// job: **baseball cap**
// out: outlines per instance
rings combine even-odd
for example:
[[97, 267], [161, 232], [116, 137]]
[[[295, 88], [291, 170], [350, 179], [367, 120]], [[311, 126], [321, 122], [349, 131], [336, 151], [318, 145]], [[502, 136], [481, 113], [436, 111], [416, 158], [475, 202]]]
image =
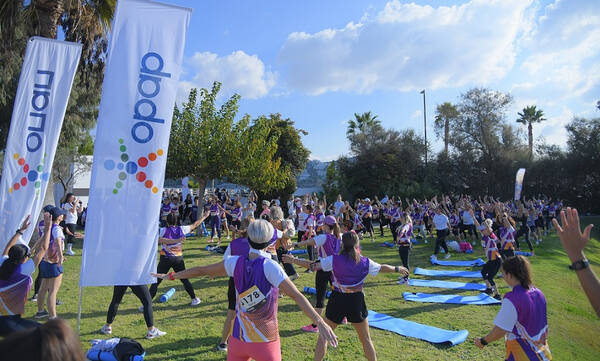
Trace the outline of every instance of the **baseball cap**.
[[330, 215], [328, 216], [326, 216], [324, 220], [324, 223], [330, 226], [333, 225], [335, 225], [337, 223], [335, 217], [334, 217]]
[[54, 206], [49, 204], [49, 205], [44, 206], [42, 209], [43, 212], [51, 212], [52, 208], [54, 208]]
[[57, 207], [53, 207], [50, 211], [50, 215], [51, 214], [53, 219], [55, 219], [59, 217], [61, 215], [65, 216], [67, 215], [67, 211], [64, 210]]

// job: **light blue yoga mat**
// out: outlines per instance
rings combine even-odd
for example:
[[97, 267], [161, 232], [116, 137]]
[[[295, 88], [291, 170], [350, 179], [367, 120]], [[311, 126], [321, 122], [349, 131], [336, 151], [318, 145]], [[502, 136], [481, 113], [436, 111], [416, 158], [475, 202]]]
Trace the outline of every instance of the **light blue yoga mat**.
[[517, 255], [527, 256], [528, 257], [532, 255], [532, 253], [531, 252], [515, 251], [514, 254]]
[[425, 269], [417, 267], [414, 271], [414, 275], [434, 276], [443, 277], [453, 277], [474, 278], [482, 278], [480, 271], [475, 271], [453, 270], [439, 270]]
[[376, 328], [390, 331], [406, 337], [411, 337], [427, 341], [433, 343], [449, 343], [454, 346], [465, 341], [468, 336], [468, 330], [451, 331], [429, 326], [379, 313], [369, 310], [368, 317], [369, 326]]
[[478, 283], [467, 283], [446, 281], [434, 280], [413, 279], [409, 279], [408, 285], [413, 286], [424, 287], [441, 288], [450, 289], [469, 290], [473, 290], [482, 291], [486, 289], [486, 285]]
[[299, 249], [295, 250], [292, 250], [287, 253], [294, 254], [306, 254], [308, 253], [306, 249]]
[[475, 260], [444, 260], [430, 259], [430, 260], [433, 265], [450, 266], [471, 266], [469, 267], [478, 266], [482, 266], [486, 262], [479, 258]]
[[441, 294], [415, 293], [405, 292], [403, 294], [404, 299], [408, 301], [431, 303], [460, 304], [471, 305], [484, 305], [499, 304], [502, 302], [495, 299], [484, 293], [474, 296], [449, 295]]

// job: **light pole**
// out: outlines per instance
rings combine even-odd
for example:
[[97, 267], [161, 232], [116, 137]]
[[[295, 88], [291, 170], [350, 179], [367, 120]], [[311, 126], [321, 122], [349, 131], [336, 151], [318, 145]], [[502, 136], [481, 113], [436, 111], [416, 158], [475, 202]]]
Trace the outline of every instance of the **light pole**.
[[423, 94], [423, 106], [424, 124], [424, 128], [425, 148], [425, 167], [427, 167], [428, 158], [427, 151], [427, 143], [426, 116], [426, 96], [424, 88], [420, 93]]

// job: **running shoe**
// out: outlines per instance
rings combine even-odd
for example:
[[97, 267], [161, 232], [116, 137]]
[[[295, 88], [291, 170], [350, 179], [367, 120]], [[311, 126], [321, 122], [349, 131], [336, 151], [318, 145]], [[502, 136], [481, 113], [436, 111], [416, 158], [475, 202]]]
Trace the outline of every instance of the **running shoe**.
[[31, 302], [37, 302], [37, 299], [38, 295], [36, 294], [34, 294], [30, 299]]
[[63, 302], [57, 299], [56, 301], [56, 305], [62, 305], [63, 303]]
[[191, 306], [196, 306], [200, 304], [201, 302], [201, 300], [197, 297], [195, 298], [191, 301]]
[[447, 253], [445, 257], [443, 258], [448, 259], [451, 257], [450, 253]]
[[309, 269], [308, 269], [304, 272], [307, 273], [311, 273], [313, 272]]
[[105, 325], [104, 324], [100, 330], [100, 333], [105, 335], [109, 335], [112, 334], [112, 330], [111, 326]]
[[496, 294], [496, 295], [492, 297], [495, 299], [501, 301], [502, 299], [501, 295], [500, 294]]
[[226, 351], [228, 350], [227, 345], [226, 343], [221, 343], [217, 345], [217, 350], [220, 351]]
[[68, 250], [64, 253], [69, 256], [74, 256], [75, 254], [76, 253], [72, 250]]
[[536, 240], [536, 245], [539, 245], [539, 240]]
[[318, 333], [318, 327], [316, 327], [311, 324], [308, 325], [303, 327], [302, 326], [301, 330], [307, 332], [314, 333]]
[[152, 339], [166, 335], [167, 333], [163, 331], [161, 331], [156, 327], [153, 328], [153, 329], [147, 332], [146, 339]]
[[493, 291], [491, 288], [487, 288], [484, 290], [484, 294], [485, 293], [489, 295], [490, 295], [494, 292]]
[[36, 319], [40, 319], [45, 318], [49, 316], [48, 312], [45, 310], [42, 311], [38, 312], [34, 315], [35, 320]]
[[299, 278], [299, 274], [297, 273], [296, 273], [289, 277], [290, 280], [293, 281]]

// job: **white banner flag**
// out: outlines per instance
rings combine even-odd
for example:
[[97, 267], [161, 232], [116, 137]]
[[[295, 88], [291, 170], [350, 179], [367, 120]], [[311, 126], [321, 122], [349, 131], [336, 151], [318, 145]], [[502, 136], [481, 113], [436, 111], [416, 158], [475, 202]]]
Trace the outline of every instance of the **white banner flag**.
[[515, 188], [515, 194], [514, 199], [516, 200], [520, 200], [522, 189], [524, 177], [526, 169], [525, 168], [521, 168], [517, 171], [516, 175]]
[[80, 286], [135, 285], [148, 284], [155, 280], [149, 275], [156, 270], [156, 259], [159, 217], [170, 131], [187, 30], [191, 13], [189, 9], [149, 1], [133, 0], [119, 0], [115, 14], [108, 53], [96, 134], [80, 281]]
[[[43, 202], [72, 85], [81, 54], [81, 44], [73, 43], [38, 37], [32, 37], [28, 41], [17, 90], [5, 152], [0, 187], [0, 249], [4, 249], [6, 244], [29, 213], [33, 222], [35, 222], [43, 206]], [[36, 227], [31, 226], [27, 229], [21, 240], [27, 244]]]

